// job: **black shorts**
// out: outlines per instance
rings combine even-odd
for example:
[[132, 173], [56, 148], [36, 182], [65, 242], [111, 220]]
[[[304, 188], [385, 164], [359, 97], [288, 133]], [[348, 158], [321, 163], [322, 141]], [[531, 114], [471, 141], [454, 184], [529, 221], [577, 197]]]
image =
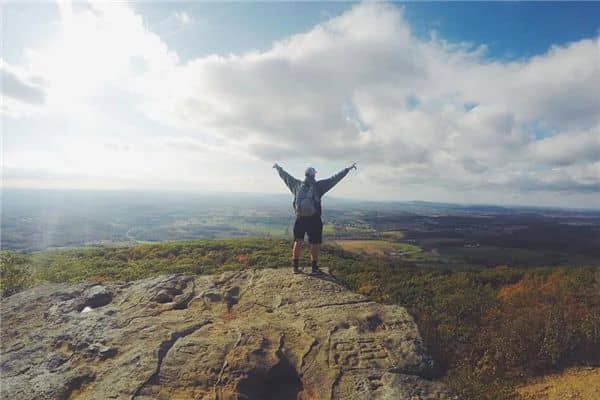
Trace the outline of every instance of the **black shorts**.
[[308, 234], [309, 244], [318, 244], [322, 243], [323, 224], [319, 214], [313, 216], [307, 217], [297, 217], [295, 222], [293, 231], [295, 240], [304, 240], [305, 234]]

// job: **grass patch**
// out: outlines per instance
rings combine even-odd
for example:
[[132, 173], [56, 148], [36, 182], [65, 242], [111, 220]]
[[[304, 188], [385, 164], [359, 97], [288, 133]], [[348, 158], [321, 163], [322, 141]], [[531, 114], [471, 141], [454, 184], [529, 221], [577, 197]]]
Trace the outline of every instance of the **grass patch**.
[[323, 227], [323, 234], [326, 235], [331, 235], [336, 233], [336, 227], [334, 224], [330, 223], [326, 223]]
[[380, 234], [384, 239], [389, 240], [400, 240], [405, 238], [405, 234], [401, 231], [383, 231], [385, 232], [380, 232]]
[[[11, 293], [41, 282], [118, 281], [127, 281], [169, 273], [212, 274], [228, 270], [238, 270], [246, 268], [274, 268], [291, 267], [291, 240], [259, 238], [229, 239], [182, 241], [87, 248], [56, 249], [33, 253], [22, 253], [2, 252], [3, 258], [10, 261], [3, 263], [2, 285], [14, 287]], [[352, 254], [333, 251], [331, 246], [325, 246], [322, 252], [321, 261], [324, 265], [337, 265], [358, 263], [359, 259]], [[309, 252], [304, 250], [302, 263], [309, 264]], [[26, 276], [19, 272], [27, 270]]]

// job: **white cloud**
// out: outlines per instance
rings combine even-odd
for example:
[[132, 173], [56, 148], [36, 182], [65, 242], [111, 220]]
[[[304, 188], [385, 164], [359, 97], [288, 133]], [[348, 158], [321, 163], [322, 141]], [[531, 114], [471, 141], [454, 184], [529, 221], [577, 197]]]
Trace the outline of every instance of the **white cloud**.
[[60, 32], [52, 42], [42, 48], [27, 50], [29, 68], [37, 73], [48, 83], [46, 111], [57, 114], [63, 112], [67, 113], [70, 118], [93, 99], [117, 89], [127, 92], [132, 90], [136, 80], [148, 74], [159, 74], [177, 64], [178, 58], [157, 35], [147, 29], [142, 18], [124, 3], [116, 2], [92, 2], [88, 5], [82, 3], [76, 12], [68, 2], [58, 2], [61, 16]]
[[16, 117], [33, 111], [45, 102], [46, 94], [44, 89], [43, 80], [38, 77], [32, 76], [26, 71], [11, 65], [0, 58], [0, 93], [2, 99], [0, 111], [0, 115], [4, 115]]
[[158, 149], [167, 149], [179, 152], [186, 152], [199, 153], [203, 155], [208, 155], [212, 157], [219, 155], [223, 157], [244, 157], [244, 154], [236, 151], [237, 149], [224, 146], [221, 144], [210, 143], [190, 136], [162, 136], [151, 139], [150, 144]]
[[581, 163], [600, 161], [600, 126], [597, 126], [587, 131], [563, 133], [540, 140], [535, 141], [531, 146], [531, 153], [535, 160], [544, 163], [552, 165], [569, 165]]
[[0, 80], [2, 84], [0, 88], [3, 95], [8, 96], [25, 103], [34, 104], [40, 104], [44, 102], [45, 95], [42, 86], [35, 78], [27, 77], [25, 73], [12, 66], [0, 59]]
[[[173, 97], [156, 96], [149, 99], [148, 112], [151, 117], [179, 126], [210, 132], [266, 160], [312, 157], [343, 162], [356, 158], [378, 171], [381, 165], [394, 176], [397, 184], [419, 180], [447, 187], [481, 187], [499, 185], [521, 189], [530, 181], [532, 187], [565, 188], [570, 181], [576, 191], [579, 187], [576, 176], [564, 176], [561, 186], [544, 185], [556, 176], [545, 164], [585, 163], [596, 154], [587, 144], [599, 136], [600, 110], [600, 64], [598, 39], [582, 40], [524, 61], [505, 63], [485, 60], [485, 48], [472, 49], [468, 44], [452, 44], [435, 37], [427, 42], [412, 36], [400, 9], [390, 4], [368, 3], [356, 6], [346, 13], [310, 30], [277, 43], [269, 51], [224, 57], [210, 56], [177, 66], [155, 94], [171, 90]], [[537, 140], [526, 126], [540, 121], [558, 132], [555, 138]], [[551, 141], [572, 140], [576, 144], [553, 152], [547, 150]], [[353, 110], [354, 120], [348, 118], [348, 105]], [[579, 158], [577, 151], [588, 155]]]
[[[598, 166], [600, 117], [600, 39], [593, 38], [558, 47], [530, 59], [512, 62], [490, 61], [485, 56], [486, 46], [474, 47], [466, 43], [450, 43], [435, 35], [426, 41], [413, 36], [398, 6], [381, 3], [364, 3], [308, 31], [277, 42], [267, 51], [225, 56], [212, 55], [184, 62], [155, 34], [149, 31], [142, 18], [125, 5], [101, 2], [77, 12], [63, 6], [63, 33], [53, 45], [30, 52], [30, 67], [48, 82], [46, 108], [55, 112], [78, 107], [117, 87], [137, 101], [132, 107], [175, 131], [152, 142], [174, 150], [248, 155], [265, 161], [310, 160], [344, 163], [355, 159], [362, 165], [365, 179], [373, 189], [399, 190], [409, 183], [449, 190], [536, 190], [589, 192], [600, 185]], [[193, 21], [189, 15], [179, 11], [175, 16], [183, 26]], [[542, 138], [530, 130], [533, 125], [543, 127]]]

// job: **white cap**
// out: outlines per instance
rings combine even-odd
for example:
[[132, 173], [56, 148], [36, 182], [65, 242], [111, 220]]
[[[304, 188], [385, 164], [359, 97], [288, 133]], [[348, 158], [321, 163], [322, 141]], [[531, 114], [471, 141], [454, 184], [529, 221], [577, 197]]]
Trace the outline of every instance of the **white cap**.
[[305, 175], [308, 176], [315, 176], [317, 172], [313, 167], [308, 167], [305, 172]]

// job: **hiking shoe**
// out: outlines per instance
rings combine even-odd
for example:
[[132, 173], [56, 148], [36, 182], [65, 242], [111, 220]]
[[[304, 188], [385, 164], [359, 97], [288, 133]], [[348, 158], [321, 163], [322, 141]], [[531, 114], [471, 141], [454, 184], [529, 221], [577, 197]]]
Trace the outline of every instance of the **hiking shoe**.
[[323, 272], [318, 266], [313, 266], [311, 270], [311, 274], [315, 275], [319, 275], [324, 273]]
[[298, 259], [294, 259], [293, 262], [293, 273], [296, 274], [300, 273], [301, 272], [299, 268], [299, 261]]
[[318, 266], [317, 261], [312, 260], [311, 263], [312, 271], [311, 269], [311, 274], [315, 275], [323, 273]]

